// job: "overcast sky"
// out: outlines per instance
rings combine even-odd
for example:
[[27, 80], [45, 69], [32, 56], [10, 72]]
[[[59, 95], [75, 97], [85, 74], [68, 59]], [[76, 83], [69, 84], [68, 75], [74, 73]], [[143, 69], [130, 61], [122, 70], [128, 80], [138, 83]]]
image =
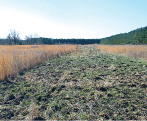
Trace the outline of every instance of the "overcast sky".
[[138, 28], [147, 26], [147, 0], [0, 0], [0, 38], [6, 38], [10, 31], [14, 29], [20, 34], [21, 39], [24, 39], [25, 36], [36, 33], [41, 37], [56, 38], [102, 38], [121, 33], [125, 33]]

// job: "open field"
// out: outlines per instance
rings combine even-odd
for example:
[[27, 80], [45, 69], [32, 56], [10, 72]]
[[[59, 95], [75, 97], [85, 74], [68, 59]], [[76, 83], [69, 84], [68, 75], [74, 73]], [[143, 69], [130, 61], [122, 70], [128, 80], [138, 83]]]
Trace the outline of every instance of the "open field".
[[147, 62], [142, 60], [129, 58], [125, 56], [115, 54], [107, 53], [98, 49], [97, 47], [93, 47], [79, 46], [78, 51], [49, 60], [39, 65], [37, 65], [28, 71], [14, 79], [7, 81], [0, 81], [0, 119], [10, 119], [15, 120], [19, 119], [23, 120], [32, 119], [53, 119], [60, 120], [58, 119], [67, 120], [110, 120], [108, 119], [117, 120], [147, 120], [147, 114], [146, 116], [147, 108]]
[[136, 58], [134, 59], [138, 58], [141, 58], [147, 60], [147, 45], [98, 45], [98, 48], [107, 52], [114, 53], [122, 54], [132, 58]]
[[15, 76], [19, 73], [21, 73], [24, 69], [28, 69], [27, 70], [38, 64], [39, 64], [51, 58], [59, 57], [60, 55], [67, 54], [71, 52], [76, 51], [76, 45], [13, 45], [11, 46], [0, 46], [0, 80], [4, 80], [9, 78], [13, 78]]

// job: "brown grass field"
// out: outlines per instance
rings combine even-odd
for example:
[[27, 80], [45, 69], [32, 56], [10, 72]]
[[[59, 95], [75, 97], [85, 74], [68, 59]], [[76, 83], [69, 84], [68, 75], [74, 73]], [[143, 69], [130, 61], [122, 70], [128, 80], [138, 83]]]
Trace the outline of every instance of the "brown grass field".
[[58, 57], [63, 54], [67, 54], [71, 52], [76, 51], [77, 46], [75, 45], [15, 45], [9, 46], [11, 45], [6, 46], [2, 45], [1, 47], [0, 45], [0, 80], [4, 80], [8, 78], [11, 78], [15, 76], [23, 70], [25, 69], [29, 69], [36, 65], [41, 63], [49, 59], [49, 58], [53, 58]]
[[132, 58], [136, 58], [134, 59], [138, 58], [141, 58], [147, 60], [147, 45], [98, 45], [98, 48], [107, 52], [114, 53], [122, 54]]

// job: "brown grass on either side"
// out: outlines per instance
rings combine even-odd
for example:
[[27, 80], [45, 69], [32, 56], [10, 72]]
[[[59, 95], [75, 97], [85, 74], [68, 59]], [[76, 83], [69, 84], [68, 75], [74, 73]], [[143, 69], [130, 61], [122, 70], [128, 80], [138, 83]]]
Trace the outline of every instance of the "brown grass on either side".
[[49, 58], [53, 58], [58, 57], [63, 54], [67, 54], [71, 52], [76, 51], [77, 47], [76, 45], [20, 45], [6, 46], [2, 45], [4, 46], [0, 46], [0, 80], [4, 80], [8, 78], [14, 77], [15, 76], [24, 69], [29, 69], [36, 65], [45, 61], [49, 59]]

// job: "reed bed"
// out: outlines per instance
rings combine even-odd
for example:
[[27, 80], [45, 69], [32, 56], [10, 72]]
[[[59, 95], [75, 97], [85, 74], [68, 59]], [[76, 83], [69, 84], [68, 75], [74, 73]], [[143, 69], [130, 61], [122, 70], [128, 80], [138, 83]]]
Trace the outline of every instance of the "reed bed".
[[147, 45], [98, 45], [98, 48], [107, 52], [114, 53], [122, 54], [136, 59], [137, 58], [141, 58], [147, 60]]
[[27, 69], [27, 70], [38, 64], [39, 64], [51, 58], [59, 57], [60, 55], [67, 54], [71, 52], [76, 51], [77, 47], [76, 45], [15, 45], [9, 46], [11, 45], [6, 46], [2, 45], [1, 47], [0, 45], [0, 80], [4, 80], [6, 79], [15, 77], [16, 75], [25, 69]]

